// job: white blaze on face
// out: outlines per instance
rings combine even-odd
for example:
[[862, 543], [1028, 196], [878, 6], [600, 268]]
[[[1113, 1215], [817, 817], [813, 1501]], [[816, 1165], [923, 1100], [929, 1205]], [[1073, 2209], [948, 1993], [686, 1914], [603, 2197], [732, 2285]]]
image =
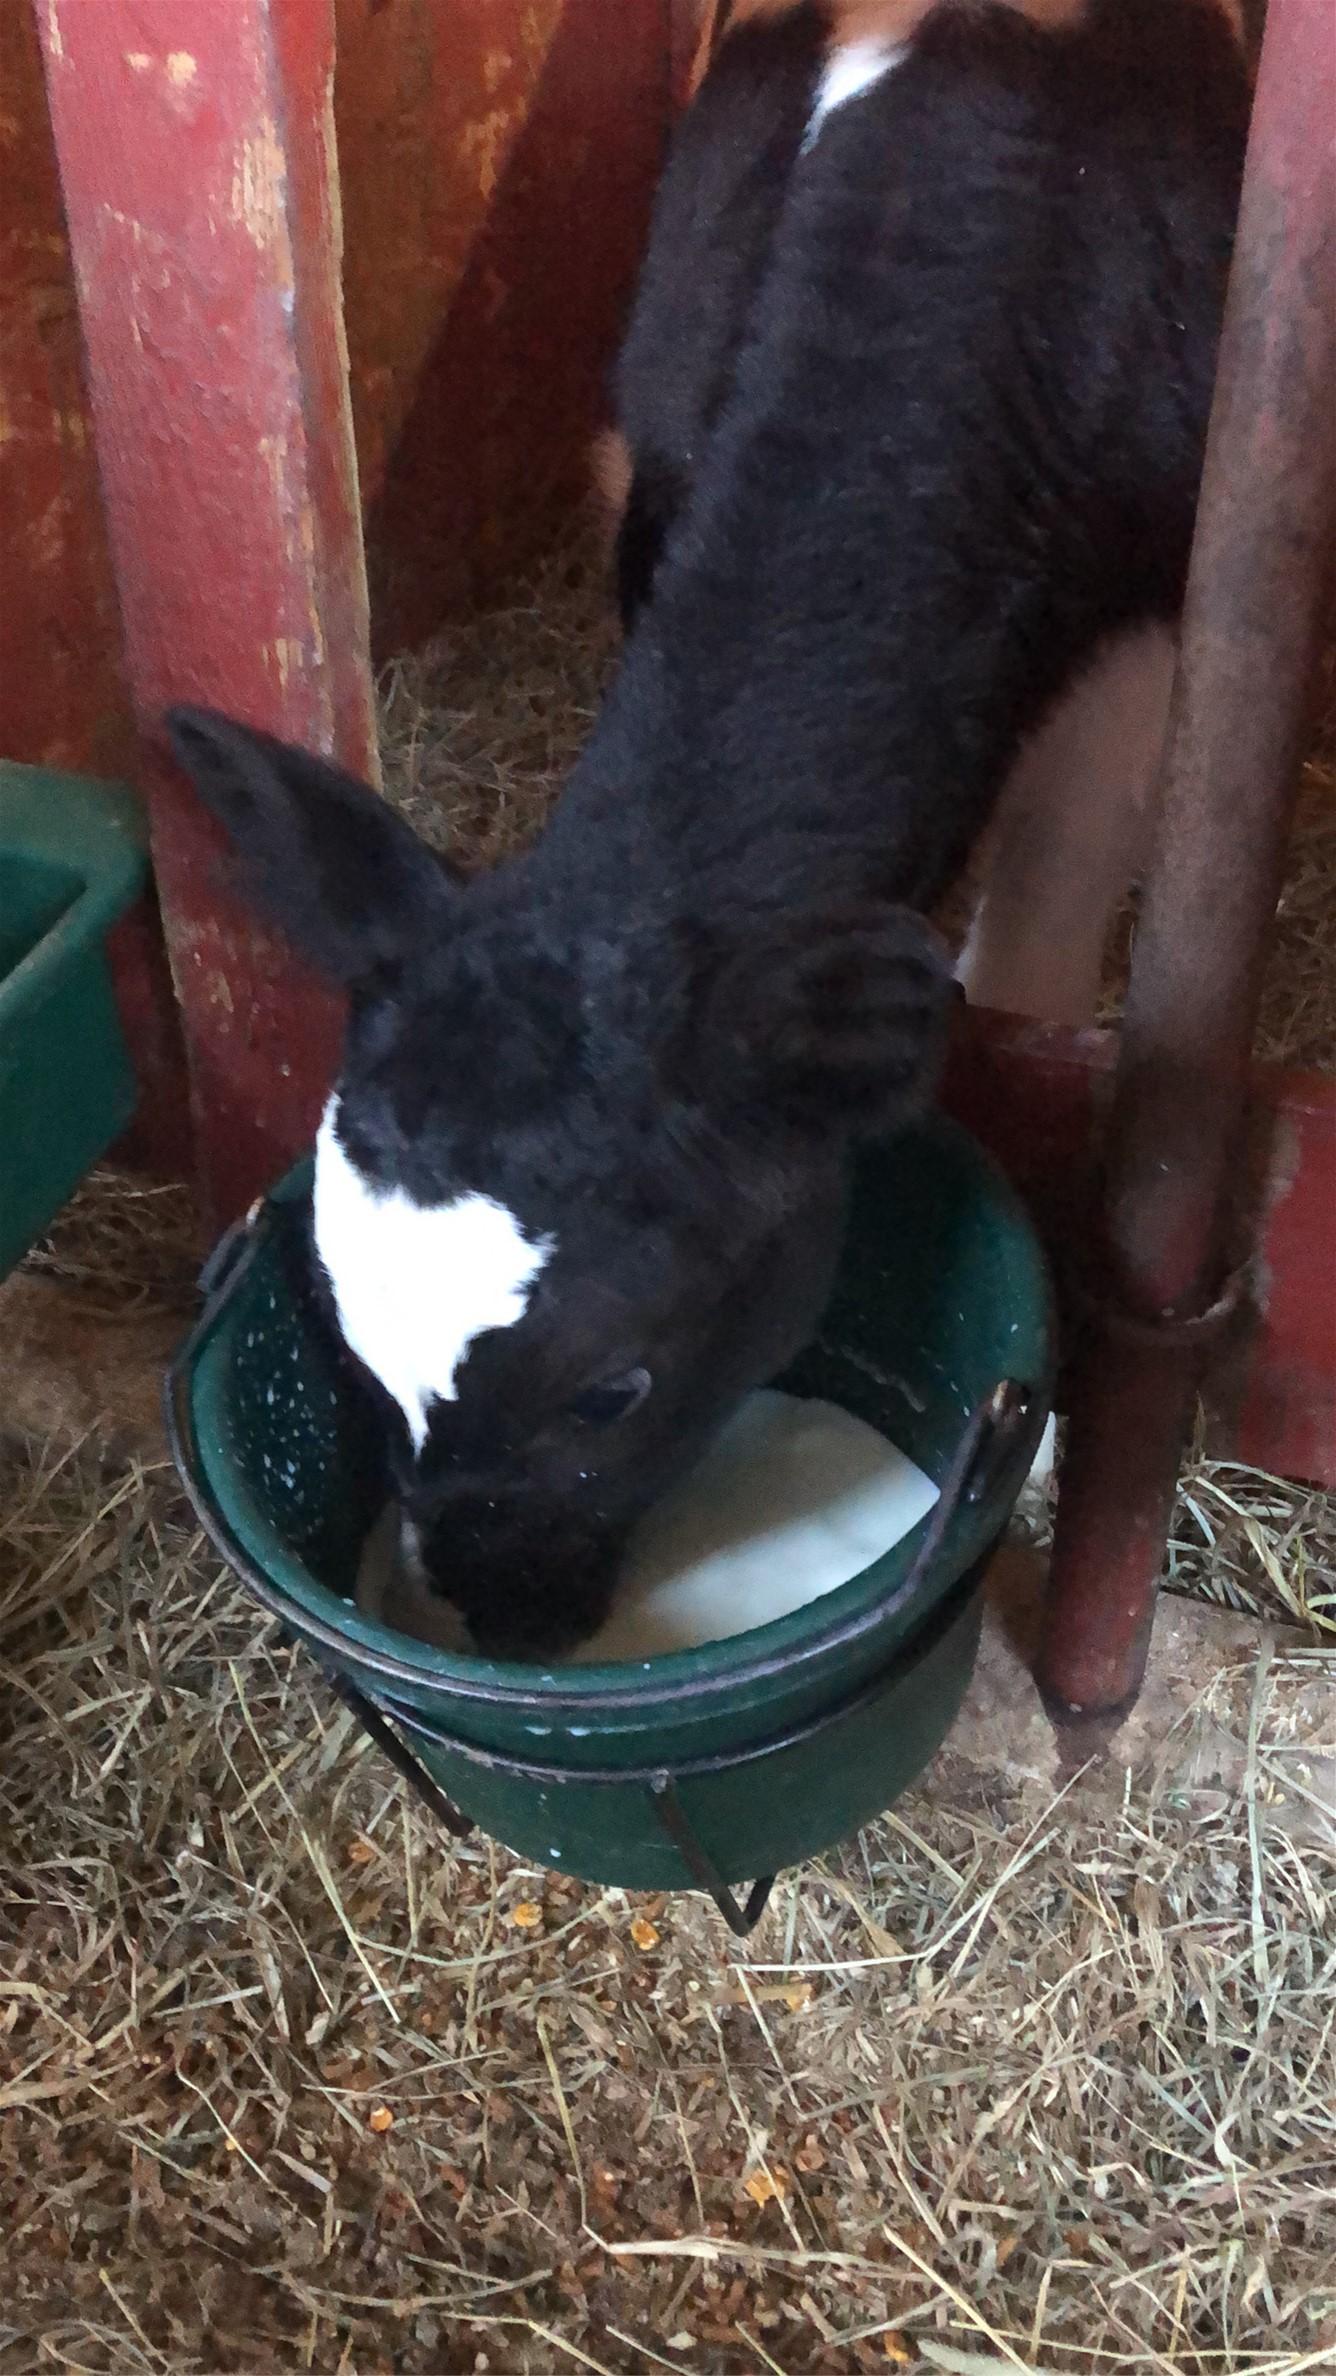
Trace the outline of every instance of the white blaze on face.
[[907, 54], [908, 44], [869, 37], [852, 41], [831, 52], [819, 83], [803, 145], [810, 148], [828, 116], [837, 108], [862, 95], [898, 65]]
[[528, 1241], [511, 1211], [488, 1196], [470, 1192], [438, 1206], [420, 1206], [401, 1190], [374, 1184], [353, 1164], [336, 1136], [337, 1100], [329, 1102], [317, 1139], [313, 1200], [315, 1244], [333, 1291], [339, 1322], [348, 1345], [403, 1409], [416, 1450], [425, 1442], [431, 1401], [457, 1399], [457, 1370], [478, 1334], [520, 1321], [529, 1305], [530, 1293], [552, 1250], [552, 1240]]

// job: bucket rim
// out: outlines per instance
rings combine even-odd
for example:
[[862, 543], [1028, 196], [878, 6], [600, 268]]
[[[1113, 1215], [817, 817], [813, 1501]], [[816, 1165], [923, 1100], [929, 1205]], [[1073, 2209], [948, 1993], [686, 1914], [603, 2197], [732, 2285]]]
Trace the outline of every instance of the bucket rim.
[[436, 1728], [420, 1711], [388, 1698], [375, 1700], [356, 1686], [340, 1693], [351, 1703], [362, 1702], [361, 1715], [367, 1706], [414, 1741], [459, 1758], [475, 1768], [535, 1784], [560, 1788], [589, 1786], [596, 1789], [692, 1782], [753, 1765], [808, 1743], [871, 1706], [901, 1684], [957, 1623], [982, 1592], [984, 1571], [997, 1550], [996, 1535], [923, 1615], [917, 1626], [857, 1688], [761, 1737], [724, 1749], [600, 1767], [576, 1767], [532, 1759]]

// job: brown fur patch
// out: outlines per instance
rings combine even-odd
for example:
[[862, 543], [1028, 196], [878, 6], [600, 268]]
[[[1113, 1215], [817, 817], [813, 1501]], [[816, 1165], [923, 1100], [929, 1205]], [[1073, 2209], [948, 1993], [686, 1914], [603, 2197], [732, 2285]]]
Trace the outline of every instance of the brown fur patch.
[[626, 509], [633, 475], [633, 460], [629, 446], [623, 434], [615, 429], [607, 429], [596, 436], [591, 453], [591, 476], [600, 530], [609, 550], [613, 547]]
[[803, 0], [731, 0], [714, 0], [707, 12], [710, 22], [706, 29], [725, 30], [742, 23], [778, 17], [795, 12]]
[[[853, 40], [871, 38], [897, 43], [907, 40], [941, 0], [819, 0], [831, 27], [833, 48]], [[746, 22], [773, 19], [793, 12], [802, 0], [731, 0], [716, 0], [707, 12], [697, 73], [720, 34]], [[1056, 29], [1076, 22], [1084, 12], [1085, 0], [995, 0], [1045, 28]], [[1238, 0], [1219, 0], [1230, 11]]]
[[[952, 0], [817, 0], [831, 27], [832, 51], [859, 39], [875, 39], [897, 44], [907, 41], [936, 6], [950, 5]], [[688, 98], [695, 96], [720, 40], [739, 25], [776, 19], [795, 12], [805, 0], [704, 0], [699, 43], [688, 81]], [[991, 0], [992, 5], [1008, 7], [1042, 29], [1053, 31], [1076, 25], [1084, 13], [1087, 0]], [[1247, 40], [1242, 0], [1214, 0], [1241, 43]]]
[[[847, 40], [872, 38], [897, 43], [908, 40], [941, 0], [827, 0], [826, 11], [831, 20], [835, 46], [843, 46]], [[1079, 21], [1087, 0], [995, 0], [1044, 29], [1055, 30]]]

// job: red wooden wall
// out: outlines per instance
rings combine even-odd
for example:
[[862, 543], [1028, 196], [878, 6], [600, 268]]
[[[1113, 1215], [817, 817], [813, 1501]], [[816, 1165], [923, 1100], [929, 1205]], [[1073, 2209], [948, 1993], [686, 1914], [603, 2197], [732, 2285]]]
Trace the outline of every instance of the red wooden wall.
[[107, 772], [123, 772], [133, 755], [129, 715], [119, 674], [117, 606], [101, 511], [76, 300], [51, 133], [44, 98], [36, 21], [26, 0], [0, 8], [0, 579], [0, 753], [7, 757]]
[[[334, 96], [344, 235], [344, 289], [353, 415], [381, 647], [391, 648], [534, 549], [581, 480], [584, 446], [643, 233], [667, 117], [672, 29], [696, 16], [696, 0], [337, 0]], [[101, 510], [74, 281], [31, 0], [0, 6], [0, 559], [7, 595], [0, 617], [0, 754], [109, 772], [128, 768], [134, 750], [130, 707], [120, 669], [117, 600]], [[91, 13], [116, 28], [116, 53], [173, 48], [170, 20], [114, 0], [74, 1], [72, 23]], [[236, 46], [242, 20], [214, 7]]]
[[[210, 699], [374, 773], [361, 504], [382, 649], [400, 649], [533, 550], [583, 483], [604, 377], [642, 239], [669, 111], [673, 23], [689, 0], [228, 0], [158, 0], [150, 13], [126, 0], [19, 0], [0, 16], [0, 304], [0, 565], [24, 598], [6, 606], [10, 648], [0, 651], [0, 753], [107, 770], [144, 769], [175, 995], [149, 908], [118, 936], [122, 1003], [139, 1051], [143, 1089], [136, 1155], [178, 1169], [191, 1147], [175, 1017], [185, 1020], [195, 1141], [215, 1210], [233, 1210], [304, 1140], [328, 1077], [337, 1010], [233, 898], [198, 807], [151, 750], [152, 722], [170, 698]], [[135, 716], [151, 743], [139, 759]]]

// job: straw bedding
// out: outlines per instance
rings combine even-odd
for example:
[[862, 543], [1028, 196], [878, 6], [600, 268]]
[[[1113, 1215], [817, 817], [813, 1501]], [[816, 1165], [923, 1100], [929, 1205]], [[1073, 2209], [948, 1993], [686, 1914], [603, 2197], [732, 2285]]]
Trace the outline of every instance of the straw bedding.
[[[500, 1850], [444, 1843], [311, 1675], [220, 1573], [161, 1466], [108, 1473], [95, 1444], [0, 1446], [0, 2207], [8, 2259], [0, 2300], [0, 2371], [502, 2371], [943, 2371], [1285, 2376], [1336, 2368], [1336, 1823], [1284, 1824], [1271, 1806], [1295, 1696], [1336, 1665], [1336, 1513], [1316, 1494], [1194, 1456], [1175, 1514], [1174, 1584], [1297, 1628], [1248, 1682], [1249, 1804], [1186, 1808], [1152, 1785], [1119, 1802], [1077, 1783], [1059, 1803], [1034, 1786], [914, 1793], [836, 1859], [786, 1883], [745, 1951], [694, 1901], [627, 1900], [529, 1870]], [[397, 664], [383, 688], [391, 792], [468, 859], [490, 859], [530, 830], [581, 737], [612, 647], [594, 567], [563, 554], [499, 617], [461, 625], [429, 660]], [[187, 1196], [101, 1177], [33, 1260], [109, 1308], [184, 1309], [199, 1236]], [[1265, 1028], [1273, 1048], [1336, 1064], [1336, 800], [1321, 768], [1291, 869]]]

